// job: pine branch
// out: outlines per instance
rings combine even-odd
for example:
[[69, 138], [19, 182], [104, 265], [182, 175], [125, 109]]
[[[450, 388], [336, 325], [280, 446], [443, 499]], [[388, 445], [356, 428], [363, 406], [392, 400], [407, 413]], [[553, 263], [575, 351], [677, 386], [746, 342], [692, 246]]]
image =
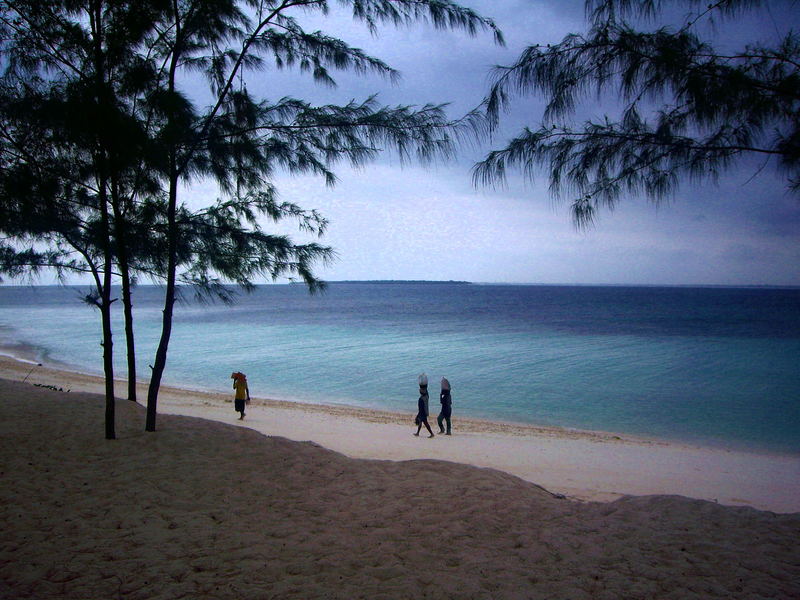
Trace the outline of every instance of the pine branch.
[[[680, 175], [713, 179], [718, 170], [728, 168], [734, 157], [749, 154], [776, 158], [786, 172], [790, 189], [796, 189], [800, 164], [800, 68], [800, 38], [792, 32], [773, 48], [747, 47], [744, 51], [721, 53], [686, 27], [674, 32], [664, 27], [652, 32], [638, 32], [616, 18], [634, 10], [652, 17], [662, 4], [655, 0], [608, 0], [586, 3], [595, 20], [586, 36], [571, 34], [552, 47], [529, 46], [512, 66], [495, 69], [495, 81], [483, 103], [491, 128], [497, 128], [501, 111], [509, 106], [512, 95], [541, 94], [547, 103], [539, 130], [527, 129], [473, 168], [473, 181], [477, 186], [504, 182], [508, 168], [520, 169], [530, 180], [539, 169], [548, 172], [552, 194], [559, 195], [565, 182], [581, 196], [574, 203], [577, 221], [584, 224], [594, 213], [596, 205], [584, 199], [601, 196], [610, 207], [622, 193], [643, 193], [655, 202], [677, 187]], [[591, 90], [600, 98], [617, 97], [620, 116], [574, 130], [561, 122], [572, 115]], [[690, 25], [716, 11], [733, 12], [759, 3], [744, 0], [713, 3], [690, 19]], [[645, 110], [652, 114], [652, 124], [638, 114]]]

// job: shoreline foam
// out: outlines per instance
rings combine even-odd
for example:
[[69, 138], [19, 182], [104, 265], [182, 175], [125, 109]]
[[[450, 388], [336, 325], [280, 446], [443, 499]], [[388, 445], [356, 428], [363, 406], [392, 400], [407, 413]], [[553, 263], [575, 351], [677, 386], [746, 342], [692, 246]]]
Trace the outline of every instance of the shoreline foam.
[[[800, 453], [760, 447], [743, 446], [727, 441], [701, 440], [693, 441], [623, 432], [509, 421], [469, 416], [457, 415], [460, 430], [466, 432], [496, 433], [517, 436], [539, 435], [544, 436], [579, 438], [601, 441], [616, 441], [633, 444], [673, 446], [789, 458], [800, 458]], [[405, 425], [409, 416], [416, 412], [416, 400], [407, 412], [343, 403], [307, 401], [296, 399], [265, 398], [253, 395], [254, 404], [270, 407], [352, 416], [367, 422], [391, 422]], [[27, 358], [22, 356], [27, 348], [0, 343], [0, 359], [40, 366], [46, 374], [42, 377], [55, 380], [59, 377], [66, 380], [79, 379], [76, 390], [104, 393], [104, 379], [100, 373], [87, 371], [73, 365], [44, 358]], [[187, 394], [220, 402], [230, 402], [229, 393], [218, 390], [205, 390], [182, 384], [161, 384], [161, 395], [168, 395], [173, 399]], [[127, 379], [116, 376], [116, 392], [119, 400], [120, 395], [127, 392]], [[137, 385], [139, 402], [146, 397], [148, 381], [140, 379]], [[2, 367], [0, 363], [0, 377], [4, 377]], [[8, 373], [15, 373], [12, 365]]]
[[[777, 512], [800, 512], [800, 457], [742, 452], [693, 446], [599, 432], [587, 432], [458, 418], [454, 423], [454, 435], [431, 440], [411, 437], [413, 415], [340, 406], [307, 404], [261, 399], [253, 400], [244, 421], [238, 422], [228, 395], [163, 386], [159, 398], [158, 413], [197, 417], [249, 428], [267, 435], [284, 437], [296, 441], [312, 441], [349, 457], [397, 461], [436, 459], [501, 470], [541, 486], [555, 494], [583, 501], [611, 501], [627, 495], [638, 496], [672, 494]], [[33, 369], [27, 382], [59, 389], [103, 393], [103, 380], [97, 376], [44, 366]], [[21, 382], [31, 365], [0, 356], [0, 377]], [[142, 402], [146, 397], [146, 385], [137, 386]], [[123, 382], [119, 381], [116, 393], [125, 393]]]
[[[495, 433], [516, 436], [540, 435], [545, 436], [582, 438], [600, 441], [619, 441], [642, 444], [691, 445], [675, 440], [660, 439], [608, 431], [541, 425], [465, 416], [458, 415], [457, 419], [461, 432], [486, 433]], [[252, 399], [254, 405], [259, 406], [354, 417], [367, 422], [392, 423], [406, 425], [410, 415], [416, 411], [416, 401], [407, 413], [396, 411], [338, 403], [305, 402], [300, 400], [265, 398], [254, 395]], [[6, 371], [10, 376], [15, 373], [14, 362], [24, 363], [30, 367], [35, 365], [41, 368], [41, 379], [49, 381], [43, 385], [54, 385], [58, 378], [75, 383], [75, 390], [104, 394], [104, 380], [102, 375], [81, 370], [70, 365], [45, 360], [39, 361], [21, 357], [9, 346], [0, 346], [0, 378]], [[160, 391], [174, 400], [181, 396], [191, 395], [219, 403], [230, 403], [230, 395], [220, 391], [208, 391], [181, 385], [163, 384]], [[118, 401], [121, 394], [127, 391], [127, 380], [119, 377], [114, 379]], [[146, 396], [147, 382], [141, 379], [137, 385], [139, 402]], [[778, 452], [766, 452], [767, 454], [782, 455]], [[10, 364], [4, 364], [6, 359], [11, 360]]]

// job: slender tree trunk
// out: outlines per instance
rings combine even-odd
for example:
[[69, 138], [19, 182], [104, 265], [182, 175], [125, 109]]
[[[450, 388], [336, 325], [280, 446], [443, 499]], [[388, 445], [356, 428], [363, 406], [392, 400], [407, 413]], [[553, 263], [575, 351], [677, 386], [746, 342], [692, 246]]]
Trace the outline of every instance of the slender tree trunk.
[[105, 380], [105, 395], [106, 399], [105, 410], [105, 438], [109, 440], [115, 439], [115, 405], [112, 332], [111, 323], [111, 306], [110, 289], [111, 265], [106, 261], [102, 294], [100, 302], [101, 306], [103, 338], [103, 357]]
[[174, 276], [172, 283], [168, 281], [165, 296], [165, 303], [162, 321], [162, 331], [153, 366], [148, 390], [145, 431], [156, 432], [157, 403], [161, 380], [165, 369], [168, 349], [171, 333], [173, 309], [175, 294]]
[[103, 278], [100, 292], [99, 305], [101, 312], [103, 342], [102, 340], [105, 381], [105, 395], [106, 399], [105, 412], [105, 439], [115, 439], [115, 399], [114, 386], [113, 343], [111, 317], [111, 284], [113, 261], [111, 247], [110, 226], [108, 210], [107, 185], [105, 170], [101, 167], [100, 174], [100, 182], [99, 207], [101, 215], [103, 242]]
[[170, 172], [171, 170], [168, 209], [168, 255], [167, 276], [162, 323], [162, 330], [152, 370], [148, 392], [145, 430], [151, 432], [156, 431], [157, 401], [161, 381], [166, 364], [168, 348], [171, 334], [176, 288], [177, 252], [177, 228], [176, 219], [177, 197], [177, 175], [175, 171], [174, 155], [171, 159]]
[[[110, 296], [111, 266], [108, 261], [110, 254], [107, 247], [104, 251], [103, 265], [99, 269], [94, 263], [88, 252], [84, 254], [91, 268], [97, 294], [91, 301], [101, 312], [102, 333], [101, 346], [103, 350], [103, 360], [105, 391], [105, 439], [115, 439], [115, 407], [113, 357], [113, 340], [111, 322], [111, 306], [113, 302]], [[99, 275], [102, 269], [104, 276]]]
[[133, 309], [131, 291], [131, 284], [128, 264], [120, 257], [120, 265], [124, 314], [127, 355], [128, 387], [128, 401], [137, 402], [136, 382], [137, 378], [135, 346], [135, 340], [133, 326]]
[[[159, 390], [166, 363], [171, 332], [176, 290], [177, 254], [178, 242], [178, 229], [176, 216], [179, 175], [177, 160], [177, 139], [168, 139], [167, 143], [170, 144], [168, 174], [169, 185], [167, 215], [168, 227], [167, 232], [168, 250], [166, 284], [162, 322], [162, 330], [152, 369], [148, 392], [145, 431], [152, 432], [156, 431], [157, 403]], [[182, 26], [179, 7], [177, 0], [173, 0], [173, 7], [175, 39], [169, 70], [168, 88], [170, 96], [174, 93], [177, 68], [182, 52]], [[171, 134], [176, 136], [176, 131], [172, 129]]]
[[105, 59], [103, 51], [103, 0], [95, 0], [91, 5], [90, 17], [92, 24], [94, 43], [94, 58], [96, 94], [100, 127], [99, 145], [95, 158], [98, 169], [99, 194], [98, 199], [102, 225], [103, 257], [103, 277], [99, 301], [102, 321], [103, 339], [102, 343], [105, 380], [105, 439], [115, 439], [115, 407], [112, 330], [111, 319], [111, 285], [113, 262], [111, 230], [108, 208], [108, 186], [109, 182], [107, 144], [103, 144], [103, 136], [108, 135], [104, 128], [107, 122], [103, 114], [109, 100], [105, 83]]
[[[115, 404], [114, 381], [112, 326], [111, 321], [111, 286], [113, 259], [110, 220], [108, 212], [107, 177], [104, 166], [100, 168], [100, 180], [99, 207], [101, 215], [103, 242], [103, 275], [102, 288], [100, 292], [100, 306], [102, 322], [103, 342], [103, 362], [104, 366], [106, 403], [105, 410], [105, 439], [115, 439]], [[100, 165], [105, 165], [105, 157], [101, 155], [99, 161]]]
[[128, 241], [126, 224], [124, 219], [118, 187], [115, 180], [112, 185], [112, 204], [115, 222], [114, 230], [116, 239], [117, 257], [121, 281], [127, 356], [128, 394], [128, 401], [137, 402], [136, 383], [137, 374], [136, 367], [135, 340], [133, 326], [133, 310], [131, 290], [131, 283], [127, 242]]

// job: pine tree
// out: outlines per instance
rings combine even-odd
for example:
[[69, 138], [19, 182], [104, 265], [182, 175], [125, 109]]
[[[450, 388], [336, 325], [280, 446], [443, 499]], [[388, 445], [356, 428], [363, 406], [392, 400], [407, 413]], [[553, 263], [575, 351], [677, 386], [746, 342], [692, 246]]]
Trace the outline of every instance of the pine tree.
[[[157, 396], [166, 363], [180, 262], [180, 242], [185, 229], [178, 197], [179, 184], [210, 177], [236, 200], [233, 210], [265, 211], [272, 217], [281, 214], [268, 181], [277, 168], [293, 173], [313, 173], [322, 176], [329, 185], [336, 181], [331, 167], [343, 159], [358, 166], [376, 157], [381, 148], [393, 148], [403, 160], [415, 158], [425, 162], [452, 153], [459, 128], [475, 127], [479, 116], [471, 114], [459, 127], [449, 123], [441, 106], [407, 107], [382, 107], [372, 98], [342, 106], [314, 106], [302, 100], [284, 97], [276, 101], [254, 99], [241, 83], [245, 68], [250, 76], [272, 68], [297, 66], [325, 85], [336, 85], [330, 70], [348, 70], [363, 74], [371, 72], [394, 78], [397, 74], [385, 63], [322, 32], [306, 32], [297, 17], [314, 12], [325, 14], [329, 9], [328, 2], [320, 0], [295, 0], [239, 2], [234, 0], [189, 0], [174, 3], [161, 24], [161, 34], [151, 49], [163, 68], [155, 100], [160, 129], [157, 135], [166, 151], [164, 218], [167, 244], [164, 271], [166, 283], [161, 337], [153, 364], [149, 390], [146, 430], [155, 431]], [[502, 40], [492, 22], [448, 0], [342, 0], [340, 4], [376, 33], [380, 24], [405, 25], [424, 20], [439, 28], [459, 28], [473, 35], [480, 29], [491, 29]], [[272, 259], [252, 262], [237, 281], [245, 285], [251, 275], [266, 273], [273, 277], [289, 269], [299, 275], [313, 291], [320, 285], [308, 267], [313, 260], [330, 256], [329, 249], [309, 245], [300, 247], [277, 268]], [[210, 110], [197, 112], [188, 94], [180, 92], [179, 70], [182, 65], [204, 73], [213, 101]], [[271, 241], [255, 230], [251, 241], [257, 246]], [[317, 218], [303, 221], [321, 232]], [[206, 284], [206, 274], [192, 279], [196, 283]], [[198, 271], [190, 267], [185, 273], [192, 278]]]
[[[165, 282], [162, 336], [152, 365], [145, 429], [155, 431], [158, 393], [166, 362], [179, 283], [190, 283], [201, 292], [230, 300], [229, 282], [249, 289], [258, 277], [299, 276], [312, 291], [324, 286], [313, 273], [314, 265], [334, 257], [331, 249], [316, 243], [296, 244], [289, 238], [264, 232], [263, 220], [296, 219], [302, 230], [322, 235], [327, 224], [322, 216], [279, 199], [271, 181], [276, 171], [317, 174], [330, 186], [336, 182], [334, 167], [341, 161], [362, 166], [390, 148], [404, 161], [426, 162], [451, 155], [460, 139], [482, 126], [482, 116], [474, 112], [458, 122], [449, 121], [441, 105], [382, 107], [374, 96], [342, 105], [318, 105], [277, 94], [275, 99], [253, 98], [244, 79], [263, 74], [267, 69], [296, 67], [324, 85], [335, 85], [334, 72], [338, 70], [395, 78], [398, 74], [383, 62], [326, 33], [305, 31], [300, 22], [306, 13], [326, 14], [330, 7], [325, 0], [143, 0], [134, 4], [98, 0], [41, 2], [16, 0], [0, 4], [6, 64], [4, 83], [9, 105], [24, 108], [13, 126], [6, 108], [0, 108], [2, 160], [17, 169], [29, 168], [31, 159], [17, 150], [42, 113], [24, 109], [31, 94], [24, 82], [34, 80], [55, 103], [66, 90], [82, 90], [85, 102], [77, 114], [89, 112], [98, 118], [72, 119], [62, 128], [45, 126], [43, 157], [35, 167], [69, 194], [54, 195], [57, 219], [43, 223], [27, 217], [40, 211], [47, 195], [3, 196], [2, 203], [23, 203], [12, 239], [42, 242], [65, 267], [72, 250], [81, 255], [77, 262], [96, 276], [96, 293], [91, 297], [103, 309], [105, 357], [111, 357], [110, 288], [113, 277], [122, 277], [127, 322], [132, 324], [130, 286], [136, 273]], [[498, 42], [503, 40], [492, 22], [448, 0], [342, 0], [338, 4], [376, 33], [380, 26], [428, 22], [438, 29], [460, 29], [473, 36], [481, 29], [493, 31]], [[220, 198], [210, 206], [191, 210], [181, 196], [184, 186], [204, 181], [216, 183]], [[188, 82], [196, 72], [206, 76], [211, 104], [199, 109]], [[106, 358], [107, 405], [113, 408], [113, 366]], [[4, 262], [10, 266], [23, 264], [25, 255], [6, 246]], [[80, 225], [81, 236], [67, 239], [62, 232], [74, 221]], [[78, 169], [56, 169], [60, 157], [72, 162]], [[66, 199], [77, 195], [85, 200], [79, 209]], [[30, 262], [44, 262], [48, 256], [33, 253]]]
[[[569, 34], [558, 45], [530, 45], [511, 66], [499, 68], [484, 105], [495, 126], [514, 97], [541, 94], [547, 105], [538, 128], [526, 128], [503, 148], [492, 152], [473, 170], [476, 184], [493, 184], [503, 181], [509, 169], [520, 169], [530, 180], [542, 170], [547, 174], [551, 191], [557, 198], [570, 194], [574, 218], [579, 226], [589, 225], [600, 207], [612, 208], [623, 195], [643, 195], [655, 203], [673, 193], [683, 179], [714, 181], [748, 156], [771, 160], [784, 172], [789, 190], [800, 191], [800, 38], [794, 30], [772, 44], [754, 42], [734, 51], [718, 49], [711, 38], [710, 24], [718, 25], [749, 10], [766, 10], [766, 3], [760, 0], [721, 0], [709, 3], [690, 0], [590, 0], [585, 3], [592, 27], [584, 34]], [[618, 116], [576, 125], [569, 122], [591, 92], [610, 106], [620, 103]], [[655, 20], [671, 5], [691, 11], [679, 25], [640, 31], [626, 19]]]

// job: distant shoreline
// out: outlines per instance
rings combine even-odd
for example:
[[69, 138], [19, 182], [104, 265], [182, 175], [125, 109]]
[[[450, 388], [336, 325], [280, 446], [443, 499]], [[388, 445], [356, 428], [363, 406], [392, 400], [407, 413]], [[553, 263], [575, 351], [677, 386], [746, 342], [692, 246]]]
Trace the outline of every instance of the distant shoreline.
[[[337, 285], [369, 284], [382, 285], [447, 285], [470, 286], [530, 287], [561, 288], [619, 288], [642, 289], [721, 289], [744, 290], [779, 290], [800, 291], [800, 285], [786, 284], [739, 284], [689, 283], [685, 284], [673, 283], [563, 283], [470, 281], [462, 280], [323, 280], [323, 283]], [[54, 283], [22, 283], [0, 282], [0, 288], [39, 288], [56, 287], [73, 289], [92, 287], [94, 283], [88, 282]], [[253, 284], [257, 287], [290, 286], [305, 286], [305, 282], [295, 281], [286, 282], [264, 282]], [[140, 283], [136, 288], [164, 288], [162, 283]], [[238, 289], [237, 284], [226, 284], [227, 288]], [[182, 289], [190, 289], [189, 285], [178, 285]], [[111, 289], [119, 289], [120, 285], [114, 284]]]
[[[474, 282], [455, 280], [332, 280], [324, 282], [330, 284], [369, 284], [392, 285], [405, 285], [409, 284], [418, 285], [439, 285], [443, 284], [450, 285], [472, 285]], [[296, 285], [304, 285], [303, 282], [291, 282]]]

